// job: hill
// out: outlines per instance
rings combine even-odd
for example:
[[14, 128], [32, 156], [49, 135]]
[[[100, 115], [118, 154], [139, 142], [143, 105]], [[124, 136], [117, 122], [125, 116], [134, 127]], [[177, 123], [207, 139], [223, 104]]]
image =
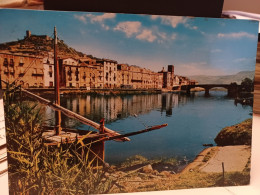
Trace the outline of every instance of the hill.
[[[53, 52], [53, 39], [50, 37], [46, 35], [34, 35], [28, 34], [22, 39], [17, 40], [19, 41], [14, 41], [0, 44], [0, 50], [5, 51], [7, 51], [13, 53], [20, 53], [34, 55], [47, 55], [49, 51], [50, 52]], [[81, 52], [77, 51], [74, 49], [70, 47], [62, 40], [58, 40], [58, 46], [59, 50], [58, 55], [60, 56], [73, 57], [77, 58], [78, 57], [82, 57], [85, 55]]]
[[239, 85], [244, 78], [249, 78], [253, 80], [254, 78], [254, 71], [242, 71], [238, 73], [233, 75], [215, 76], [198, 75], [190, 76], [189, 77], [190, 79], [195, 80], [200, 84], [230, 84], [231, 82], [235, 82]]

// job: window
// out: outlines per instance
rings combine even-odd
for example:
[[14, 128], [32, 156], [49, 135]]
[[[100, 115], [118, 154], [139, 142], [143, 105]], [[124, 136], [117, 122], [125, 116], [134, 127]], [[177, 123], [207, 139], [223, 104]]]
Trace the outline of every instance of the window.
[[8, 66], [8, 59], [6, 58], [4, 58], [3, 66], [4, 64], [4, 66]]
[[12, 59], [10, 59], [10, 66], [14, 66], [14, 60]]

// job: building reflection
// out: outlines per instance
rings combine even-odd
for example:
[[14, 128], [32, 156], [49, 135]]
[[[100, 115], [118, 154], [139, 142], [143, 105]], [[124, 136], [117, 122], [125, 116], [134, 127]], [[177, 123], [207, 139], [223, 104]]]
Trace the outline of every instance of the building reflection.
[[[169, 117], [173, 114], [173, 109], [179, 106], [179, 104], [184, 104], [188, 101], [187, 96], [183, 96], [179, 94], [171, 93], [164, 93], [160, 94], [151, 94], [129, 95], [112, 96], [92, 95], [79, 95], [75, 96], [69, 95], [62, 97], [61, 105], [73, 111], [94, 121], [99, 122], [101, 118], [105, 118], [107, 124], [108, 123], [113, 122], [117, 120], [126, 118], [130, 116], [145, 114], [150, 112], [153, 110], [157, 110]], [[62, 125], [68, 127], [78, 126], [79, 124], [76, 120], [70, 119], [64, 116], [63, 115]], [[54, 113], [51, 109], [47, 108], [46, 113], [47, 118], [54, 119]]]

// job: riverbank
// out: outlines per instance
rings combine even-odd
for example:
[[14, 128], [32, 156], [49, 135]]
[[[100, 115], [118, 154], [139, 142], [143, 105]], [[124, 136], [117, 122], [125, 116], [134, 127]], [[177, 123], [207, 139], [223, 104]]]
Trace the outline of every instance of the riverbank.
[[[108, 176], [113, 177], [122, 188], [114, 187], [110, 191], [114, 193], [119, 192], [133, 192], [146, 191], [169, 190], [192, 188], [214, 187], [221, 186], [230, 186], [245, 185], [249, 184], [250, 180], [251, 150], [251, 142], [248, 142], [248, 139], [244, 139], [244, 145], [232, 145], [218, 146], [209, 147], [200, 152], [194, 160], [185, 167], [182, 171], [178, 172], [178, 169], [173, 164], [180, 166], [177, 160], [171, 160], [171, 163], [161, 161], [157, 162], [145, 159], [144, 157], [138, 156], [138, 158], [127, 163], [125, 163], [124, 168], [120, 167], [113, 167], [113, 170], [107, 173]], [[232, 138], [239, 140], [239, 143], [243, 143], [240, 138], [241, 132], [250, 134], [250, 129], [252, 126], [252, 120], [248, 119], [238, 124], [228, 127], [222, 129], [217, 137], [221, 137], [225, 134], [233, 134]]]
[[[229, 146], [221, 147], [217, 146], [208, 148], [202, 151], [193, 162], [188, 165], [181, 173], [175, 173], [172, 171], [158, 171], [158, 169], [154, 168], [153, 164], [144, 164], [134, 165], [135, 168], [108, 172], [107, 176], [114, 178], [117, 183], [121, 188], [114, 186], [111, 190], [112, 193], [125, 192], [157, 191], [160, 190], [171, 190], [193, 188], [199, 188], [223, 186], [245, 185], [249, 184], [250, 178], [250, 173], [249, 171], [251, 150], [249, 146], [241, 145], [243, 146]], [[222, 162], [224, 162], [225, 168], [225, 177], [223, 181]]]

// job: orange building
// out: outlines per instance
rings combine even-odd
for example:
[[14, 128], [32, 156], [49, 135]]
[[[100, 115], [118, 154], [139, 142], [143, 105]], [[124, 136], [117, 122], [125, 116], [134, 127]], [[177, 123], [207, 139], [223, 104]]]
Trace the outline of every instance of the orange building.
[[[2, 81], [11, 83], [14, 82], [20, 85], [25, 88], [34, 87], [44, 87], [44, 74], [43, 59], [42, 57], [26, 55], [22, 54], [0, 53], [0, 72]], [[6, 86], [3, 82], [2, 85], [4, 87]]]

